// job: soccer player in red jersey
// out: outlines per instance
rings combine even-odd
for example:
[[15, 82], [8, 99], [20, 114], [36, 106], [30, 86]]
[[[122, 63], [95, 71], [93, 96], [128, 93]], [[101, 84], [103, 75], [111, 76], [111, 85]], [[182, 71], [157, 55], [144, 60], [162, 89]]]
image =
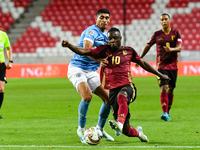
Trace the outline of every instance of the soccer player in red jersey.
[[177, 63], [178, 61], [178, 55], [177, 53], [181, 51], [182, 46], [182, 42], [181, 35], [178, 30], [176, 30], [170, 27], [170, 17], [168, 14], [164, 13], [161, 15], [160, 22], [163, 28], [160, 30], [155, 32], [151, 38], [151, 39], [147, 44], [144, 49], [141, 55], [142, 59], [150, 49], [153, 44], [156, 44], [157, 54], [157, 58], [156, 60], [158, 71], [169, 76], [171, 80], [168, 82], [163, 81], [160, 77], [157, 77], [159, 86], [160, 86], [161, 92], [160, 99], [163, 112], [163, 113], [160, 118], [166, 121], [172, 120], [171, 119], [169, 115], [169, 111], [171, 108], [173, 102], [173, 98], [174, 94], [173, 93], [174, 89], [176, 86], [177, 73], [178, 67]]
[[125, 47], [121, 46], [121, 35], [120, 31], [116, 28], [111, 28], [108, 32], [108, 44], [106, 45], [97, 46], [93, 48], [88, 49], [80, 47], [75, 46], [71, 44], [65, 40], [62, 41], [62, 46], [67, 47], [77, 54], [82, 55], [95, 56], [99, 58], [105, 58], [102, 61], [102, 65], [100, 75], [101, 81], [104, 88], [109, 90], [109, 102], [111, 106], [113, 114], [115, 120], [109, 120], [109, 124], [111, 128], [115, 130], [116, 136], [120, 136], [122, 132], [125, 135], [131, 137], [137, 137], [143, 142], [147, 142], [149, 141], [147, 137], [143, 132], [140, 126], [136, 127], [136, 129], [132, 127], [129, 123], [130, 116], [129, 109], [129, 104], [135, 100], [136, 96], [136, 88], [132, 80], [130, 67], [132, 62], [139, 64], [143, 68], [148, 71], [158, 76], [164, 80], [170, 80], [170, 78], [166, 75], [161, 74], [161, 73], [153, 68], [150, 64], [145, 61], [143, 61], [134, 49], [130, 47]]

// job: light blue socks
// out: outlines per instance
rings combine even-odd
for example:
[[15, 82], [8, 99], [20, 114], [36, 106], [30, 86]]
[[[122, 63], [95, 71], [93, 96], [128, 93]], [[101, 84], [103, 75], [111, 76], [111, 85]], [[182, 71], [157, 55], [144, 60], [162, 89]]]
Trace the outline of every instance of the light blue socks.
[[86, 127], [85, 126], [87, 117], [86, 117], [88, 109], [89, 109], [89, 102], [86, 102], [82, 100], [81, 101], [78, 108], [79, 118], [78, 117], [79, 121], [78, 119], [79, 123], [79, 126], [82, 128]]
[[110, 112], [110, 105], [105, 103], [103, 103], [100, 109], [99, 113], [99, 117], [97, 125], [103, 129], [105, 125], [105, 124]]

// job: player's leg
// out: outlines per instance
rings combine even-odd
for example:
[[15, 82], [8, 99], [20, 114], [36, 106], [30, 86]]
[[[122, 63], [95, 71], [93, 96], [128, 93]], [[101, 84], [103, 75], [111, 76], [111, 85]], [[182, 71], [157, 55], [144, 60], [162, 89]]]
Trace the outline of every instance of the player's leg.
[[109, 124], [111, 128], [115, 130], [115, 132], [116, 136], [120, 136], [123, 130], [126, 118], [127, 118], [128, 110], [129, 112], [128, 107], [127, 92], [125, 91], [120, 91], [117, 97], [118, 110], [117, 111], [117, 120], [115, 117], [115, 121], [113, 120], [109, 120]]
[[118, 107], [112, 106], [115, 107], [115, 113], [117, 110], [117, 118], [116, 116], [116, 112], [114, 116], [115, 120], [115, 121], [110, 120], [109, 123], [110, 127], [115, 130], [116, 136], [120, 136], [122, 132], [124, 124], [125, 124], [126, 119], [130, 117], [128, 105], [135, 100], [136, 96], [136, 89], [133, 84], [130, 85], [125, 86], [119, 90], [116, 100], [117, 106]]
[[92, 94], [89, 86], [87, 82], [87, 77], [85, 73], [82, 69], [72, 66], [69, 65], [68, 70], [68, 78], [72, 83], [81, 96], [82, 99], [79, 105], [78, 110], [78, 116], [79, 114], [78, 121], [78, 128], [77, 133], [80, 138], [80, 139], [82, 143], [86, 143], [84, 139], [85, 123], [86, 125], [87, 113], [89, 108], [89, 104], [91, 100], [92, 96]]
[[168, 107], [168, 115], [169, 113], [169, 112], [173, 103], [173, 99], [174, 95], [173, 92], [174, 88], [171, 86], [169, 86], [168, 99], [169, 100]]
[[[3, 102], [4, 96], [4, 89], [5, 81], [0, 81], [0, 110]], [[0, 119], [4, 119], [3, 118], [0, 113]]]
[[160, 99], [161, 105], [163, 112], [162, 116], [161, 114], [161, 119], [166, 121], [170, 121], [171, 119], [168, 112], [168, 108], [169, 102], [168, 95], [169, 85], [164, 85], [160, 87], [161, 91]]
[[100, 79], [99, 74], [95, 72], [96, 73], [90, 73], [88, 82], [91, 90], [99, 97], [102, 99], [103, 103], [101, 106], [99, 113], [99, 117], [97, 125], [97, 129], [98, 128], [102, 131], [104, 139], [108, 141], [114, 141], [114, 139], [110, 135], [105, 132], [104, 127], [110, 112], [110, 106], [108, 101], [109, 95], [108, 96], [108, 91], [103, 88], [100, 83]]
[[149, 142], [149, 141], [146, 135], [144, 134], [141, 126], [137, 126], [136, 129], [132, 127], [129, 123], [125, 123], [123, 130], [123, 134], [129, 137], [138, 137], [139, 138], [141, 142]]
[[[2, 63], [0, 66], [0, 109], [1, 109], [4, 97], [4, 87], [6, 82], [5, 78], [6, 79], [5, 75], [6, 69], [5, 63]], [[4, 119], [3, 118], [0, 113], [0, 119]]]
[[77, 133], [80, 138], [80, 139], [82, 143], [86, 143], [84, 137], [85, 126], [87, 118], [87, 114], [89, 107], [90, 102], [92, 97], [92, 94], [88, 85], [86, 82], [82, 82], [78, 84], [77, 89], [79, 93], [80, 94], [82, 99], [79, 105], [78, 110], [79, 117], [78, 118], [78, 126]]
[[[161, 116], [161, 119], [167, 121], [171, 120], [169, 115], [168, 112], [168, 106], [169, 102], [168, 95], [169, 86], [169, 82], [168, 82], [164, 80], [162, 80], [158, 77], [157, 76], [158, 83], [160, 87], [161, 94], [160, 95], [160, 101], [163, 113]], [[167, 70], [159, 69], [158, 70], [158, 71], [169, 76], [169, 72]]]
[[163, 111], [164, 114], [165, 112], [168, 113], [168, 104], [169, 102], [168, 97], [168, 93], [169, 85], [162, 85], [160, 88], [161, 92], [160, 97], [161, 106]]
[[170, 75], [171, 76], [169, 76], [171, 80], [169, 82], [168, 99], [169, 99], [168, 110], [168, 114], [170, 110], [173, 103], [173, 99], [174, 95], [173, 93], [174, 89], [176, 86], [177, 74], [177, 70], [171, 70], [169, 71]]

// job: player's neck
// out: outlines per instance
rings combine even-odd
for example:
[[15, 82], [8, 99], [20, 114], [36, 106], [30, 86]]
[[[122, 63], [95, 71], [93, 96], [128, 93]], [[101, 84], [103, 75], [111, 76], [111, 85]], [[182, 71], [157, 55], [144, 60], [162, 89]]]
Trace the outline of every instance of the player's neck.
[[105, 28], [100, 28], [98, 27], [100, 31], [104, 33], [105, 32]]
[[169, 34], [171, 30], [171, 27], [167, 27], [169, 28], [163, 28], [162, 30], [165, 34]]

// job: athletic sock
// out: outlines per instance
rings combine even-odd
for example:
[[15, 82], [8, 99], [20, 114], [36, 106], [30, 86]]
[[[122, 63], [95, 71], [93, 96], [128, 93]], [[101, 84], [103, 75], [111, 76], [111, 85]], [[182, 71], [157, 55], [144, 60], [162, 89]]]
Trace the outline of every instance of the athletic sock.
[[135, 129], [130, 125], [129, 124], [129, 128], [127, 130], [123, 130], [123, 134], [129, 137], [138, 137], [139, 135], [139, 131]]
[[168, 112], [168, 102], [169, 104], [168, 99], [168, 94], [164, 92], [161, 92], [160, 99], [163, 112], [163, 113]]
[[85, 131], [85, 130], [84, 126], [83, 128], [79, 126], [78, 129], [79, 132]]
[[120, 94], [117, 99], [117, 102], [119, 106], [118, 113], [118, 119], [117, 117], [118, 122], [122, 123], [123, 125], [124, 123], [128, 113], [128, 110], [127, 99], [124, 95]]
[[79, 120], [79, 126], [82, 128], [86, 127], [85, 126], [87, 117], [86, 117], [88, 109], [89, 109], [89, 102], [86, 102], [82, 100], [81, 101], [78, 108], [79, 118], [78, 122]]
[[102, 128], [100, 129], [103, 129], [105, 125], [105, 124], [110, 112], [110, 105], [103, 102], [103, 104], [101, 106], [99, 113], [99, 117], [97, 125], [100, 127]]
[[0, 93], [0, 109], [2, 105], [3, 102], [4, 94], [5, 93]]
[[169, 99], [168, 108], [168, 114], [169, 112], [169, 111], [171, 108], [173, 101], [174, 94], [168, 94], [168, 101]]

